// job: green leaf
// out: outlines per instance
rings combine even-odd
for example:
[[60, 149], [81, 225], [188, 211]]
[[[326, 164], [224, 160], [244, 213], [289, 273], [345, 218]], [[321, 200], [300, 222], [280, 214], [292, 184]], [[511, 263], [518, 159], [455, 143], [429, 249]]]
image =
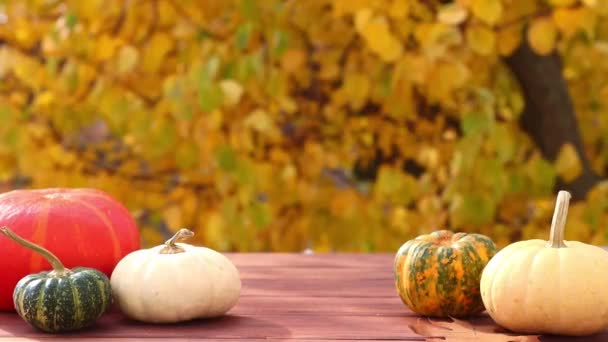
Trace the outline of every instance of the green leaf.
[[54, 57], [49, 57], [48, 59], [47, 57], [46, 68], [46, 72], [51, 76], [56, 76], [58, 72], [59, 68], [59, 62], [58, 58]]
[[268, 205], [254, 201], [253, 201], [249, 207], [249, 215], [255, 227], [262, 228], [266, 227], [270, 224], [272, 219]]
[[463, 194], [461, 203], [453, 214], [457, 225], [468, 225], [479, 226], [491, 223], [494, 219], [496, 211], [496, 205], [492, 198], [487, 195], [473, 193]]
[[182, 102], [178, 107], [178, 109], [175, 113], [177, 118], [179, 119], [191, 121], [194, 116], [194, 110], [193, 106], [186, 102]]
[[257, 21], [259, 17], [259, 10], [257, 6], [257, 4], [255, 0], [241, 0], [239, 6], [240, 4], [239, 8], [244, 17], [250, 20]]
[[273, 47], [271, 53], [273, 57], [280, 57], [289, 47], [289, 37], [284, 31], [280, 30], [274, 30], [272, 34], [272, 45]]
[[254, 169], [250, 162], [243, 160], [239, 160], [236, 166], [235, 175], [237, 181], [240, 185], [245, 186], [255, 185], [255, 178]]
[[230, 146], [226, 145], [222, 145], [215, 151], [216, 160], [221, 170], [228, 172], [231, 172], [235, 170], [237, 166], [237, 157], [235, 152]]
[[18, 143], [21, 138], [19, 131], [16, 129], [10, 129], [7, 133], [5, 137], [4, 142], [10, 147], [14, 149], [17, 148]]
[[538, 195], [545, 195], [551, 193], [554, 187], [556, 181], [557, 173], [554, 167], [551, 163], [540, 157], [537, 157], [529, 162], [527, 173], [532, 185], [529, 190], [531, 194]]
[[262, 74], [264, 66], [262, 52], [258, 51], [244, 56], [239, 59], [236, 66], [236, 79], [242, 82], [249, 80], [251, 77], [255, 77], [259, 79]]
[[10, 122], [14, 116], [13, 110], [9, 106], [5, 105], [0, 105], [0, 122], [7, 123], [5, 122]]
[[66, 17], [66, 26], [67, 26], [69, 30], [73, 30], [73, 29], [78, 23], [78, 18], [76, 14], [72, 12], [69, 12]]
[[227, 79], [233, 79], [237, 78], [237, 65], [238, 64], [233, 61], [228, 61], [230, 62], [226, 62], [223, 68], [222, 73], [222, 77], [220, 78]]
[[468, 114], [462, 119], [461, 123], [461, 127], [463, 132], [467, 136], [482, 134], [488, 131], [492, 123], [490, 117], [486, 114], [482, 112], [473, 112]]
[[180, 170], [188, 170], [192, 168], [197, 165], [199, 158], [199, 150], [197, 145], [192, 142], [183, 143], [178, 146], [175, 156], [176, 160], [176, 164]]
[[211, 33], [207, 30], [205, 28], [199, 27], [197, 31], [196, 38], [199, 42], [211, 37]]
[[154, 135], [152, 145], [150, 148], [153, 158], [157, 158], [163, 155], [173, 149], [177, 138], [177, 134], [175, 124], [170, 120], [164, 120], [163, 124], [162, 124], [158, 130]]
[[201, 76], [201, 80], [202, 82], [206, 81], [210, 81], [214, 79], [218, 73], [220, 66], [220, 60], [218, 56], [214, 56], [210, 57], [206, 64], [204, 69], [202, 70], [203, 74]]
[[79, 76], [75, 67], [73, 70], [72, 68], [67, 76], [67, 85], [68, 89], [70, 92], [74, 92], [78, 88], [79, 80]]
[[495, 199], [500, 199], [504, 194], [507, 184], [507, 180], [505, 176], [503, 163], [496, 158], [480, 158], [477, 162], [478, 177], [476, 178], [479, 185], [483, 185], [483, 189], [487, 189], [489, 194], [492, 194]]
[[223, 95], [220, 87], [216, 84], [209, 81], [202, 81], [199, 87], [198, 99], [201, 110], [205, 112], [210, 112], [217, 108], [222, 104], [223, 100]]
[[527, 185], [526, 177], [520, 173], [518, 172], [516, 173], [509, 173], [508, 176], [507, 192], [510, 193], [521, 193], [526, 191]]
[[249, 45], [249, 41], [254, 28], [253, 22], [247, 21], [238, 27], [234, 37], [235, 41], [235, 45], [238, 50], [243, 50]]
[[489, 137], [495, 147], [498, 159], [503, 163], [509, 161], [514, 157], [516, 150], [516, 143], [515, 143], [512, 130], [505, 124], [499, 122], [494, 128], [491, 135]]

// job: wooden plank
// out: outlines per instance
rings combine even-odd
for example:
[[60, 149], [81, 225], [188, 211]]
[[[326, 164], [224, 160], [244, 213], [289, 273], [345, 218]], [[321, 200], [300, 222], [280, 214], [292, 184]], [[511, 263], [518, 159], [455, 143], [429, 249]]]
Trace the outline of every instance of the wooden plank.
[[[61, 334], [62, 338], [74, 337], [95, 338], [178, 338], [182, 337], [195, 338], [234, 339], [240, 340], [253, 338], [264, 339], [268, 338], [295, 339], [394, 339], [408, 341], [423, 341], [424, 339], [412, 332], [410, 328], [404, 324], [404, 317], [392, 316], [319, 316], [315, 319], [309, 316], [287, 315], [265, 315], [261, 317], [235, 315], [231, 314], [219, 319], [207, 320], [198, 320], [181, 324], [163, 325], [144, 324], [128, 320], [118, 313], [112, 313], [104, 316], [95, 327], [76, 333]], [[14, 315], [5, 317], [0, 324], [0, 337], [13, 336], [35, 338], [50, 336], [33, 329]]]
[[[185, 323], [165, 325], [143, 324], [126, 319], [117, 309], [103, 316], [95, 327], [71, 334], [51, 335], [38, 332], [20, 319], [16, 314], [0, 313], [0, 341], [21, 339], [42, 340], [60, 339], [111, 340], [119, 341], [142, 340], [175, 341], [187, 339], [200, 339], [206, 341], [332, 341], [377, 341], [381, 340], [424, 341], [425, 337], [415, 334], [410, 327], [420, 318], [402, 304], [394, 288], [392, 269], [392, 254], [363, 255], [359, 254], [326, 254], [306, 255], [284, 254], [229, 254], [240, 270], [243, 283], [242, 295], [234, 309], [224, 318], [209, 320], [197, 320]], [[486, 314], [469, 320], [477, 328], [496, 329], [496, 325]], [[445, 331], [439, 338], [468, 340], [470, 336], [465, 333]], [[608, 341], [608, 331], [596, 336], [586, 337], [584, 341]], [[567, 341], [560, 337], [543, 336], [543, 341]]]
[[333, 268], [377, 269], [380, 267], [386, 268], [387, 267], [392, 268], [394, 254], [383, 253], [373, 254], [351, 253], [334, 253], [312, 254], [274, 253], [242, 253], [232, 254], [228, 253], [227, 256], [237, 264], [240, 268], [263, 267], [314, 268], [312, 269]]
[[333, 278], [344, 279], [372, 279], [393, 281], [393, 274], [392, 265], [383, 267], [356, 269], [358, 268], [315, 268], [313, 273], [310, 268], [268, 267], [246, 267], [239, 270], [241, 280], [256, 279], [271, 279], [275, 280], [280, 279], [302, 278], [311, 279], [324, 280]]
[[261, 298], [252, 296], [240, 297], [238, 304], [231, 312], [236, 315], [250, 316], [279, 315], [317, 316], [338, 315], [399, 316], [416, 316], [413, 312], [406, 307], [397, 296], [389, 297], [325, 297], [321, 298], [315, 297], [280, 297], [272, 296]]
[[300, 278], [302, 279], [252, 280], [243, 280], [242, 296], [275, 296], [288, 297], [293, 296], [316, 297], [338, 296], [345, 297], [394, 297], [396, 294], [394, 286], [392, 282], [385, 280], [332, 279], [332, 278], [321, 281], [314, 279]]

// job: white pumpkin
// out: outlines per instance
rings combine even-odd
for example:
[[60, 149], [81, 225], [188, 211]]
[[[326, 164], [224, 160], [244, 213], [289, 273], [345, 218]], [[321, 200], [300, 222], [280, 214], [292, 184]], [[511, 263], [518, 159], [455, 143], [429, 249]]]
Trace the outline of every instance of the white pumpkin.
[[576, 241], [564, 241], [563, 236], [570, 194], [564, 190], [558, 193], [549, 242], [539, 239], [516, 242], [499, 251], [489, 262], [482, 273], [480, 287], [482, 299], [488, 313], [498, 324], [510, 330], [521, 333], [571, 335], [576, 336], [590, 335], [601, 331], [608, 326], [608, 253], [599, 247]]
[[181, 229], [163, 245], [135, 251], [127, 255], [118, 263], [111, 276], [111, 284], [114, 297], [124, 314], [133, 319], [146, 322], [165, 323], [220, 316], [229, 311], [236, 303], [240, 295], [241, 283], [238, 270], [228, 258], [212, 249], [175, 242], [193, 236], [191, 230]]

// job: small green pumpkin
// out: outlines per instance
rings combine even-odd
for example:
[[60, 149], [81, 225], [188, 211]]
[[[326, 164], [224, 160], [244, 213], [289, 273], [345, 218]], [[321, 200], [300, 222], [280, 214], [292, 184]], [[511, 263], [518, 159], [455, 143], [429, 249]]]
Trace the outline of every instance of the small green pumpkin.
[[394, 272], [397, 291], [405, 305], [418, 314], [426, 316], [443, 317], [462, 317], [482, 312], [484, 308], [480, 293], [480, 278], [483, 270], [490, 259], [496, 252], [496, 247], [492, 240], [486, 236], [480, 234], [454, 233], [446, 229], [419, 236], [403, 244], [396, 255], [394, 263]]
[[43, 331], [53, 333], [77, 330], [91, 325], [108, 309], [112, 300], [111, 285], [106, 275], [95, 269], [83, 267], [77, 267], [70, 270], [64, 267], [57, 257], [47, 250], [20, 237], [4, 226], [0, 231], [15, 242], [43, 256], [52, 266], [54, 270], [27, 275], [18, 282], [13, 293], [13, 299], [16, 311], [29, 324]]

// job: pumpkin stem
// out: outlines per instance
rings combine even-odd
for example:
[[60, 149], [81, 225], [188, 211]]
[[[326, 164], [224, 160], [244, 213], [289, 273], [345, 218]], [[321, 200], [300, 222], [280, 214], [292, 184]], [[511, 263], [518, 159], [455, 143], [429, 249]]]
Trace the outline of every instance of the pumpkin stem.
[[183, 248], [177, 245], [176, 246], [176, 242], [186, 240], [194, 236], [194, 234], [190, 229], [182, 228], [172, 237], [164, 243], [165, 247], [159, 251], [160, 254], [173, 254], [185, 252]]
[[53, 269], [52, 273], [56, 275], [63, 275], [71, 271], [66, 269], [60, 261], [58, 257], [48, 250], [38, 245], [24, 239], [13, 232], [7, 227], [1, 227], [0, 230], [6, 236], [20, 245], [35, 252], [36, 253], [41, 255], [52, 265]]
[[569, 201], [571, 197], [570, 193], [566, 191], [559, 191], [557, 198], [551, 227], [550, 236], [547, 246], [554, 248], [562, 248], [567, 247], [564, 241], [564, 232], [566, 221], [568, 211]]

